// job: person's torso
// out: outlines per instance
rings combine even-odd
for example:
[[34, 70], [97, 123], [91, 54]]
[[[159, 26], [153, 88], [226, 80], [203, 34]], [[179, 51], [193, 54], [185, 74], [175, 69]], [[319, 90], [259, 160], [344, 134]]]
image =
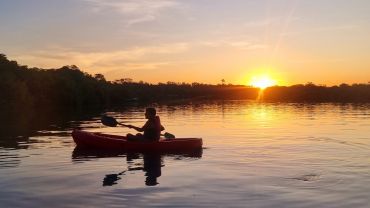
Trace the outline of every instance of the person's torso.
[[160, 136], [161, 128], [160, 120], [158, 116], [154, 119], [151, 119], [146, 122], [144, 130], [144, 138], [151, 141], [155, 141], [159, 140]]

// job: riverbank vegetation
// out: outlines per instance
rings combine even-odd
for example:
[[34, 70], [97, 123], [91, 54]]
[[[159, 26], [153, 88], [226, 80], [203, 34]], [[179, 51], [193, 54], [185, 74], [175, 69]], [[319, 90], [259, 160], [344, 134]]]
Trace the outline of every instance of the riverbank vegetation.
[[0, 111], [5, 109], [15, 111], [30, 109], [70, 110], [81, 109], [101, 109], [109, 107], [121, 106], [129, 103], [166, 102], [177, 100], [210, 99], [222, 99], [226, 100], [237, 99], [250, 99], [254, 100], [259, 97], [268, 102], [370, 102], [370, 84], [356, 84], [350, 85], [344, 84], [329, 87], [325, 86], [320, 86], [310, 83], [303, 85], [295, 85], [287, 87], [280, 86], [270, 87], [264, 90], [263, 97], [259, 96], [259, 89], [253, 87], [240, 85], [224, 84], [215, 85], [198, 83], [178, 83], [172, 82], [153, 84], [142, 82], [135, 82], [128, 78], [112, 81], [107, 81], [102, 74], [91, 75], [82, 71], [76, 66], [66, 66], [56, 69], [50, 69], [30, 68], [26, 66], [19, 65], [16, 61], [11, 61], [4, 55], [0, 53]]
[[354, 84], [350, 85], [346, 84], [341, 84], [338, 86], [333, 86], [329, 87], [320, 85], [316, 85], [312, 83], [308, 83], [304, 85], [295, 85], [287, 87], [283, 86], [276, 86], [267, 88], [264, 92], [263, 100], [271, 102], [328, 102], [345, 103], [370, 102], [370, 84]]
[[0, 55], [0, 94], [1, 98], [0, 105], [3, 109], [35, 109], [39, 108], [56, 109], [91, 109], [111, 107], [123, 105], [134, 102], [157, 102], [184, 99], [254, 99], [258, 93], [258, 89], [254, 88], [237, 85], [213, 85], [198, 83], [178, 83], [172, 82], [153, 84], [142, 82], [134, 82], [130, 79], [123, 79], [112, 81], [106, 81], [102, 74], [91, 75], [83, 72], [76, 66], [66, 66], [56, 69], [49, 69], [31, 68], [19, 65], [16, 61], [9, 61], [5, 55]]

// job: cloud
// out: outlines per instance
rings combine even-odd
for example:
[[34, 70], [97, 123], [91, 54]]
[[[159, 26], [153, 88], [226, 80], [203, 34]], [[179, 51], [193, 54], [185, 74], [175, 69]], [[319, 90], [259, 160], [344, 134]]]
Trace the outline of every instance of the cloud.
[[274, 19], [264, 19], [266, 20], [252, 21], [248, 22], [243, 24], [244, 27], [248, 28], [253, 27], [251, 28], [258, 27], [265, 27], [274, 23], [278, 20]]
[[267, 45], [259, 43], [254, 42], [256, 41], [240, 40], [218, 40], [214, 41], [204, 41], [199, 44], [208, 47], [230, 47], [235, 48], [241, 50], [253, 50], [264, 49], [268, 47]]
[[174, 63], [170, 62], [152, 62], [148, 61], [146, 62], [140, 62], [134, 63], [136, 62], [121, 64], [122, 65], [113, 66], [109, 67], [107, 71], [103, 74], [109, 79], [112, 80], [116, 80], [122, 78], [123, 78], [128, 75], [141, 74], [145, 74], [147, 75], [153, 73], [148, 71], [157, 70], [163, 68], [172, 64]]
[[248, 41], [233, 41], [235, 42], [230, 42], [229, 44], [230, 46], [244, 50], [248, 50], [263, 49], [267, 47], [266, 45], [262, 44], [255, 43]]
[[180, 53], [186, 51], [189, 47], [187, 43], [172, 43], [174, 44], [169, 44], [157, 46], [137, 47], [124, 50], [120, 50], [107, 52], [84, 52], [76, 51], [63, 47], [41, 50], [25, 55], [14, 56], [21, 64], [25, 64], [42, 68], [57, 68], [66, 65], [76, 65], [88, 73], [104, 73], [108, 71], [120, 69], [124, 71], [128, 70], [143, 69], [153, 69], [168, 63], [165, 61], [160, 61], [153, 63], [149, 61], [151, 57], [156, 56], [166, 55]]
[[92, 10], [95, 12], [104, 12], [108, 10], [112, 10], [120, 13], [125, 16], [125, 21], [128, 26], [135, 24], [144, 22], [148, 22], [156, 20], [165, 9], [169, 9], [180, 6], [180, 4], [174, 0], [124, 0], [126, 1], [118, 0], [82, 0], [92, 5]]
[[301, 30], [299, 31], [282, 33], [282, 35], [287, 36], [291, 36], [307, 34], [320, 33], [337, 32], [352, 31], [357, 29], [361, 29], [361, 26], [356, 24], [346, 24], [348, 25], [343, 25], [329, 26], [331, 25], [319, 27], [314, 28], [314, 27], [306, 29]]

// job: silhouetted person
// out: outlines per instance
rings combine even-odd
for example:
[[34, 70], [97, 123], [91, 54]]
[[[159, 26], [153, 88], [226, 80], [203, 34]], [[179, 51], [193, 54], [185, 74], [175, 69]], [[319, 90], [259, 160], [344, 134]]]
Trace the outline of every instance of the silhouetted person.
[[142, 128], [131, 125], [128, 125], [129, 128], [132, 128], [136, 130], [136, 131], [143, 132], [143, 134], [139, 133], [135, 135], [131, 134], [127, 134], [127, 139], [133, 141], [137, 140], [138, 141], [158, 141], [160, 138], [161, 131], [165, 130], [164, 129], [164, 128], [161, 124], [159, 116], [156, 115], [156, 111], [155, 108], [147, 108], [145, 114], [145, 118], [148, 119]]

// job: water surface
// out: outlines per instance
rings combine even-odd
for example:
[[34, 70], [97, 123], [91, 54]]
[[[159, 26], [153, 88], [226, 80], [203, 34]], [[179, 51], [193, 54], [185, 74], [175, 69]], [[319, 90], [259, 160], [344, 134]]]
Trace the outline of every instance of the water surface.
[[[370, 203], [370, 104], [268, 104], [246, 101], [216, 101], [157, 106], [158, 112], [167, 131], [179, 137], [203, 137], [204, 150], [194, 155], [159, 155], [115, 153], [96, 151], [83, 151], [76, 149], [70, 134], [73, 128], [81, 128], [89, 131], [119, 134], [133, 133], [131, 129], [105, 127], [99, 123], [100, 116], [96, 115], [82, 121], [68, 120], [60, 124], [52, 124], [29, 134], [13, 132], [12, 136], [3, 136], [0, 140], [0, 203], [2, 207], [41, 207], [45, 206], [62, 207], [247, 207], [368, 207]], [[143, 107], [129, 107], [124, 110], [106, 112], [122, 121], [135, 125], [142, 125], [145, 121]]]

